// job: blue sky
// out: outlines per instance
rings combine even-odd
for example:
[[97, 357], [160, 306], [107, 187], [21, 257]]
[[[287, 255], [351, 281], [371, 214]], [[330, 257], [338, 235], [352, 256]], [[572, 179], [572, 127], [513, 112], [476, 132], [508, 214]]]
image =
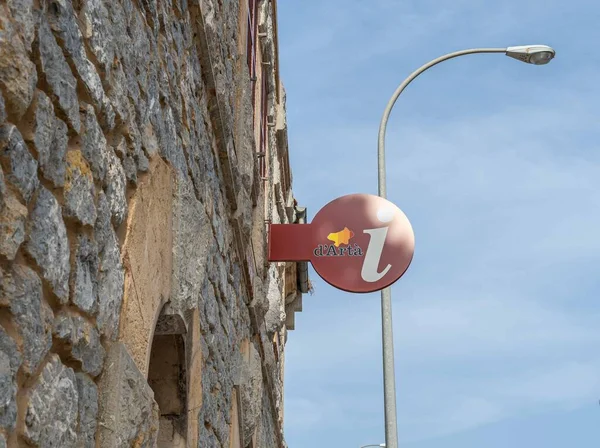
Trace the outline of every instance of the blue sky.
[[[381, 114], [394, 89], [413, 69], [444, 53], [465, 48], [545, 43], [557, 49], [557, 58], [545, 67], [529, 66], [501, 55], [471, 55], [448, 61], [420, 76], [400, 98], [392, 114], [387, 137], [388, 195], [410, 218], [416, 234], [416, 255], [406, 275], [392, 287], [393, 296], [399, 437], [405, 448], [592, 448], [600, 445], [600, 137], [600, 58], [596, 50], [600, 39], [600, 7], [590, 0], [435, 1], [431, 0], [303, 0], [278, 2], [281, 70], [287, 93], [289, 136], [295, 195], [312, 217], [324, 204], [341, 195], [358, 192], [376, 193], [376, 137]], [[303, 312], [296, 315], [296, 330], [289, 334], [286, 356], [285, 397], [286, 437], [290, 448], [350, 447], [384, 442], [383, 421], [379, 294], [353, 295], [333, 289], [311, 271], [316, 294], [304, 297]]]

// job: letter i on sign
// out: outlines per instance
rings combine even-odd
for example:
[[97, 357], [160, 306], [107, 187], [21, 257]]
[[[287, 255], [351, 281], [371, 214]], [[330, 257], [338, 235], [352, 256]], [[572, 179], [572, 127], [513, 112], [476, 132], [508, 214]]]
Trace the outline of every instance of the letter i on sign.
[[[365, 258], [361, 272], [361, 277], [368, 282], [376, 282], [383, 278], [388, 273], [392, 266], [389, 263], [381, 272], [377, 272], [388, 231], [388, 226], [375, 229], [366, 229], [362, 232], [370, 235], [370, 240], [365, 254]], [[388, 223], [392, 221], [394, 217], [394, 210], [388, 207], [382, 207], [377, 212], [377, 219], [383, 223]]]

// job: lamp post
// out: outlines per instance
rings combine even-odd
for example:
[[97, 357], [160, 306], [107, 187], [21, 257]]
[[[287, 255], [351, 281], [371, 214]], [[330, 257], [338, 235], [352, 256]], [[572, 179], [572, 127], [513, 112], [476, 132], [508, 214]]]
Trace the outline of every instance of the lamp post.
[[385, 442], [380, 444], [376, 444], [378, 445], [373, 444], [361, 446], [360, 448], [377, 447], [385, 448], [386, 446]]
[[[504, 48], [480, 48], [463, 50], [447, 54], [431, 61], [418, 69], [408, 76], [396, 90], [387, 104], [380, 124], [378, 138], [378, 189], [380, 197], [386, 198], [385, 133], [389, 116], [394, 105], [399, 96], [410, 83], [422, 73], [428, 69], [444, 61], [460, 56], [478, 53], [501, 53], [526, 63], [537, 65], [545, 65], [555, 57], [555, 51], [550, 47], [543, 45], [530, 45]], [[385, 433], [386, 448], [398, 448], [396, 401], [393, 343], [392, 311], [391, 302], [391, 287], [381, 289], [383, 364], [384, 389]]]

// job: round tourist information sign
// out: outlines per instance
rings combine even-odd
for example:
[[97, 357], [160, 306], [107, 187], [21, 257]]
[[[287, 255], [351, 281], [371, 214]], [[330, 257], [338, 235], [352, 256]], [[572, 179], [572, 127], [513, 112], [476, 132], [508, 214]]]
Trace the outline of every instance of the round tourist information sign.
[[318, 274], [327, 282], [335, 287], [348, 292], [365, 293], [381, 290], [396, 282], [404, 273], [410, 265], [414, 252], [414, 234], [410, 223], [404, 213], [392, 203], [378, 196], [366, 194], [352, 194], [335, 199], [321, 209], [310, 224], [274, 224], [270, 225], [269, 246], [269, 261], [310, 261]]

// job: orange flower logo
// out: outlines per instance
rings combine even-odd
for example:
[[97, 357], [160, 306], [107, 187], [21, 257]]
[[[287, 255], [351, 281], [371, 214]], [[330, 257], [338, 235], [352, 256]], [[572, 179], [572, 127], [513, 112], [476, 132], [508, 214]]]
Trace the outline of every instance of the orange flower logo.
[[343, 244], [348, 245], [350, 240], [354, 235], [354, 233], [346, 227], [342, 230], [334, 233], [330, 233], [327, 237], [328, 240], [333, 242], [336, 248]]

